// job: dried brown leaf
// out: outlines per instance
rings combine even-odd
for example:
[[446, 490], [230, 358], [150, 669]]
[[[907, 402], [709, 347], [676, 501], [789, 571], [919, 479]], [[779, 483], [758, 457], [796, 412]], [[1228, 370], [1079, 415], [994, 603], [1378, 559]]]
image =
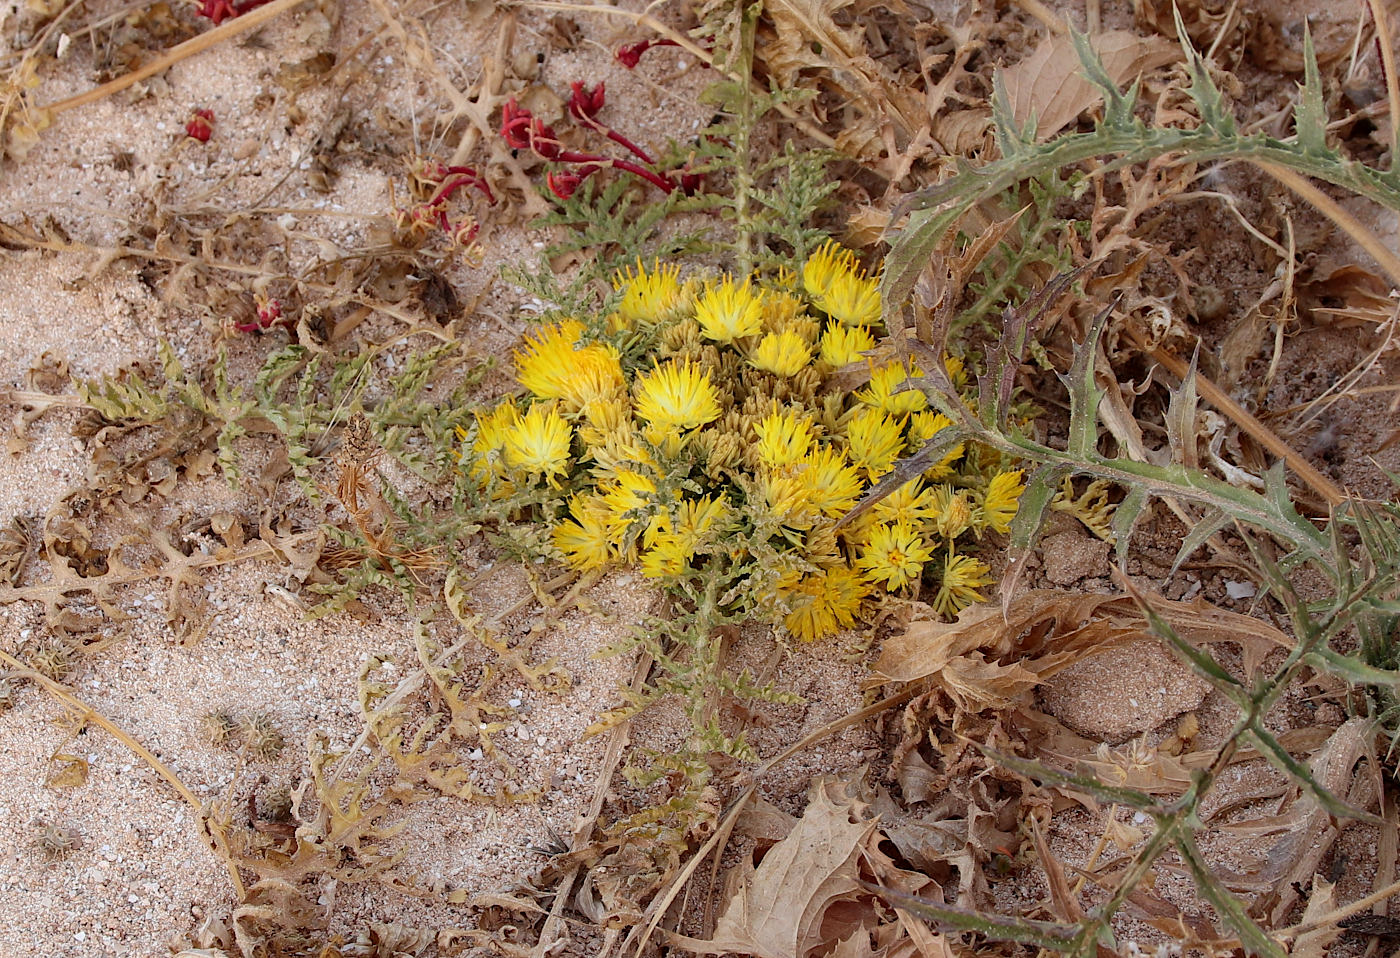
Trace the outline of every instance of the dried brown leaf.
[[[1336, 924], [1327, 924], [1299, 936], [1290, 953], [1295, 958], [1326, 958], [1332, 943], [1341, 935], [1341, 929]], [[1310, 897], [1302, 918], [1302, 924], [1310, 924], [1326, 916], [1336, 908], [1335, 885], [1318, 875], [1314, 875]]]
[[675, 938], [676, 944], [699, 953], [738, 953], [764, 958], [802, 958], [807, 955], [826, 954], [838, 943], [850, 954], [871, 954], [869, 942], [881, 925], [874, 900], [861, 884], [872, 879], [913, 891], [929, 884], [925, 876], [899, 870], [877, 847], [882, 838], [875, 820], [866, 820], [867, 805], [852, 796], [846, 785], [827, 778], [814, 782], [806, 810], [786, 838], [770, 849], [757, 866], [745, 861], [731, 880], [734, 891], [718, 921], [713, 938], [706, 940]]
[[89, 763], [84, 757], [65, 753], [55, 753], [50, 758], [52, 767], [45, 781], [45, 785], [52, 788], [75, 788], [86, 784], [89, 774]]
[[866, 52], [862, 31], [856, 27], [842, 27], [835, 22], [834, 15], [853, 5], [854, 0], [774, 0], [766, 5], [765, 11], [772, 19], [776, 33], [776, 41], [765, 48], [765, 58], [771, 70], [786, 87], [792, 85], [797, 73], [806, 68], [839, 68], [860, 70], [870, 75], [880, 72]]
[[[836, 146], [848, 155], [878, 163], [886, 176], [897, 177], [933, 145], [927, 128], [930, 110], [923, 93], [905, 79], [892, 73], [866, 46], [870, 34], [865, 27], [877, 6], [908, 15], [901, 0], [772, 0], [763, 8], [773, 25], [773, 39], [760, 44], [759, 55], [785, 88], [799, 85], [798, 76], [803, 70], [817, 72], [825, 84], [833, 86], [850, 101], [855, 109], [843, 118]], [[838, 22], [837, 16], [850, 21], [850, 27]]]
[[[1299, 898], [1298, 889], [1311, 880], [1340, 834], [1340, 829], [1327, 809], [1311, 798], [1303, 797], [1289, 810], [1280, 826], [1283, 834], [1268, 851], [1265, 864], [1259, 874], [1270, 890], [1256, 901], [1251, 911], [1256, 914], [1267, 914], [1273, 927], [1279, 925]], [[1315, 781], [1332, 794], [1350, 799], [1354, 784], [1360, 781], [1359, 774], [1375, 775], [1377, 768], [1376, 746], [1378, 729], [1370, 718], [1353, 718], [1340, 726], [1310, 760], [1309, 769]], [[1368, 759], [1369, 773], [1358, 773], [1354, 769], [1363, 758]]]
[[[1086, 655], [1129, 641], [1149, 638], [1148, 625], [1133, 599], [1125, 596], [1067, 594], [1038, 589], [1015, 597], [1003, 618], [1000, 608], [987, 605], [969, 607], [954, 623], [916, 617], [903, 634], [887, 640], [874, 670], [877, 683], [928, 681], [941, 688], [963, 709], [1009, 708], [1045, 678]], [[1203, 601], [1174, 602], [1158, 597], [1152, 605], [1186, 641], [1196, 643], [1231, 642], [1242, 646], [1247, 674], [1252, 672], [1271, 649], [1292, 645], [1282, 632], [1256, 619], [1207, 606]]]
[[827, 909], [841, 901], [853, 901], [863, 893], [857, 879], [857, 857], [876, 830], [876, 823], [852, 819], [852, 805], [832, 793], [831, 783], [823, 781], [813, 788], [809, 805], [789, 836], [770, 851], [756, 868], [745, 868], [737, 894], [725, 906], [707, 950], [718, 952], [735, 951], [765, 958], [782, 958], [806, 954], [808, 948], [821, 942], [820, 925]]
[[[1083, 75], [1081, 62], [1068, 35], [1054, 35], [1044, 39], [1029, 56], [1002, 72], [1014, 119], [1021, 128], [1034, 117], [1037, 140], [1049, 140], [1084, 111], [1102, 101], [1101, 91]], [[1129, 82], [1143, 72], [1175, 62], [1181, 57], [1180, 47], [1159, 37], [1141, 37], [1129, 31], [1116, 30], [1094, 35], [1090, 41], [1110, 77], [1119, 85]]]

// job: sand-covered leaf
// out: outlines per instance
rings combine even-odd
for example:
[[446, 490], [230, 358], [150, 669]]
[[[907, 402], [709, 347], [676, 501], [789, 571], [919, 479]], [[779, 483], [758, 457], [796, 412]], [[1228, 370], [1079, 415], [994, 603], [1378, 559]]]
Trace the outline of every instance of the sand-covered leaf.
[[[1007, 708], [1046, 678], [1088, 654], [1149, 636], [1148, 624], [1131, 597], [1104, 595], [1070, 595], [1048, 590], [1035, 590], [1014, 598], [1005, 614], [991, 606], [970, 606], [955, 622], [945, 623], [929, 617], [915, 618], [903, 634], [887, 640], [874, 670], [880, 682], [934, 681], [965, 709]], [[1176, 602], [1157, 597], [1152, 604], [1189, 643], [1234, 642], [1243, 648], [1246, 672], [1251, 672], [1271, 648], [1289, 646], [1288, 638], [1276, 628], [1250, 617], [1214, 608], [1202, 602]]]

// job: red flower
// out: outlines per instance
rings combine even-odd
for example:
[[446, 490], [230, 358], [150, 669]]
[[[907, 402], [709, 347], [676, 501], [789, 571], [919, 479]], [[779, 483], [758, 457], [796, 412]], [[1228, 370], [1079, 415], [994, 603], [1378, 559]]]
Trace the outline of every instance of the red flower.
[[516, 100], [512, 98], [503, 106], [501, 134], [513, 149], [524, 149], [529, 147], [529, 140], [524, 134], [532, 119], [531, 113], [526, 109], [519, 107]]
[[227, 19], [233, 19], [271, 1], [269, 0], [246, 0], [241, 5], [237, 5], [231, 0], [201, 0], [199, 8], [196, 13], [209, 19], [217, 26]]
[[587, 174], [581, 174], [570, 171], [547, 172], [546, 179], [546, 185], [555, 196], [563, 200], [567, 200], [572, 196], [583, 181]]
[[212, 136], [214, 120], [215, 120], [212, 110], [200, 108], [195, 110], [186, 124], [185, 129], [187, 136], [201, 143], [207, 143]]
[[633, 69], [638, 65], [643, 54], [653, 47], [662, 46], [680, 46], [675, 40], [663, 38], [640, 41], [636, 43], [623, 46], [616, 51], [616, 59], [629, 69]]
[[593, 120], [604, 105], [605, 99], [605, 88], [604, 83], [600, 81], [592, 91], [587, 91], [582, 82], [572, 82], [571, 87], [572, 93], [569, 103], [569, 109], [572, 115], [581, 120]]

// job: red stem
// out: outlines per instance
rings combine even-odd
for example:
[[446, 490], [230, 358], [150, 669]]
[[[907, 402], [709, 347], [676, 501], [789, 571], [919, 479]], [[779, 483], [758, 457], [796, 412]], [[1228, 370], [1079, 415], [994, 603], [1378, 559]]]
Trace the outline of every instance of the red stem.
[[602, 134], [627, 149], [647, 164], [654, 166], [656, 161], [645, 151], [629, 139], [608, 126], [604, 125], [591, 116], [580, 115], [580, 119], [595, 131]]
[[566, 150], [559, 153], [555, 160], [562, 162], [593, 165], [595, 168], [608, 166], [623, 170], [645, 179], [668, 194], [674, 190], [676, 184], [653, 171], [625, 159], [614, 159], [599, 155], [589, 154]]
[[481, 191], [493, 206], [496, 201], [494, 195], [484, 180], [473, 169], [462, 167], [450, 167], [445, 172], [451, 175], [442, 181], [437, 190], [425, 205], [431, 207], [447, 200], [455, 191], [463, 186], [475, 186]]

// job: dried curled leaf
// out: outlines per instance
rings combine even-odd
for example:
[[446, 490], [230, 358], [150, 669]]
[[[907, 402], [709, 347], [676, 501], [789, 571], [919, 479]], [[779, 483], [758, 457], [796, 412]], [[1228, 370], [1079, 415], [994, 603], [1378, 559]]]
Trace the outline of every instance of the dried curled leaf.
[[[1044, 679], [1085, 656], [1130, 641], [1150, 638], [1148, 625], [1133, 599], [1125, 596], [1067, 594], [1039, 589], [1014, 598], [1004, 618], [999, 608], [973, 605], [951, 624], [927, 618], [913, 620], [904, 634], [888, 640], [875, 667], [877, 683], [928, 681], [942, 687], [962, 709], [1008, 708]], [[1291, 646], [1284, 633], [1258, 620], [1212, 607], [1200, 601], [1175, 602], [1158, 597], [1151, 605], [1190, 643], [1235, 642], [1243, 648], [1247, 674], [1275, 647]]]
[[914, 895], [934, 883], [926, 876], [900, 869], [877, 848], [884, 837], [875, 818], [867, 818], [868, 805], [852, 796], [848, 784], [822, 778], [813, 784], [806, 811], [784, 839], [776, 844], [756, 867], [746, 861], [729, 883], [733, 891], [709, 940], [673, 938], [679, 945], [697, 953], [738, 953], [764, 958], [788, 958], [830, 953], [836, 943], [864, 943], [864, 948], [841, 947], [836, 954], [870, 954], [871, 938], [883, 938], [881, 931], [891, 925], [881, 920], [883, 910], [865, 886], [873, 882]]
[[[1022, 129], [1034, 117], [1037, 141], [1048, 141], [1084, 111], [1102, 100], [1102, 90], [1087, 79], [1070, 36], [1061, 34], [1046, 37], [1029, 56], [1002, 73], [1016, 125]], [[1180, 47], [1159, 37], [1141, 37], [1129, 31], [1115, 30], [1094, 35], [1090, 41], [1111, 80], [1120, 86], [1146, 71], [1175, 62], [1181, 58]]]

